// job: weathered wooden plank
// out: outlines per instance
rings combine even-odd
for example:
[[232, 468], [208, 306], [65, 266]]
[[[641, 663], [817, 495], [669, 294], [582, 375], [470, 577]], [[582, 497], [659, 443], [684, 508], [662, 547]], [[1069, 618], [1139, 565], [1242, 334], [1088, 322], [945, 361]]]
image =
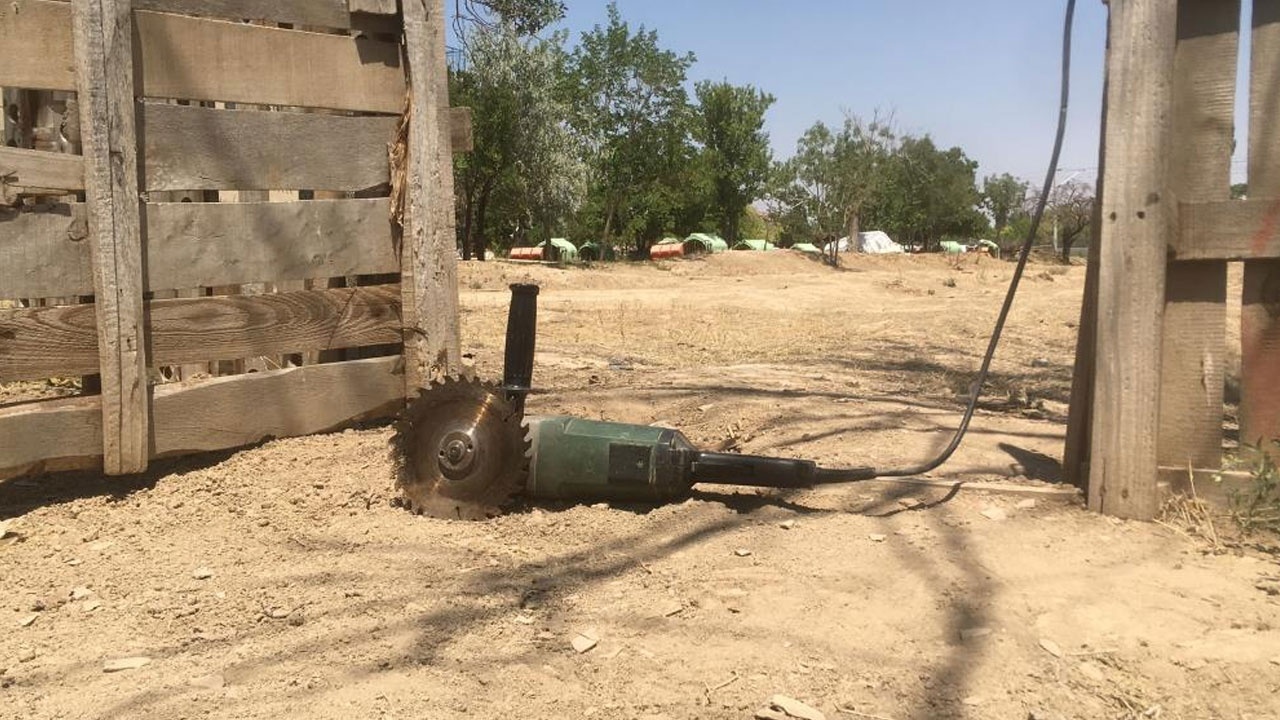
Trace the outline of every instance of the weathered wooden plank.
[[[399, 314], [399, 286], [386, 285], [256, 295], [155, 300], [146, 303], [150, 324], [150, 352], [155, 365], [263, 356], [309, 350], [343, 348], [399, 342], [401, 337]], [[0, 382], [92, 373], [97, 368], [97, 342], [93, 304], [53, 307], [0, 310]]]
[[[1062, 464], [1064, 480], [1087, 493], [1091, 455], [1094, 386], [1096, 371], [1096, 340], [1098, 305], [1098, 288], [1102, 219], [1101, 203], [1095, 202], [1091, 219], [1090, 236], [1092, 240], [1089, 246], [1073, 370], [1068, 419]], [[1105, 186], [1106, 147], [1105, 143], [1108, 112], [1106, 101], [1109, 90], [1109, 74], [1104, 66], [1103, 97], [1100, 112], [1101, 134], [1098, 151], [1098, 170], [1095, 183], [1095, 197], [1101, 197]]]
[[393, 14], [397, 13], [397, 0], [349, 0], [349, 8], [351, 12], [361, 12], [375, 14]]
[[[397, 272], [400, 264], [393, 245], [386, 198], [307, 201], [284, 203], [149, 203], [143, 209], [147, 263], [144, 290], [182, 289], [257, 282], [299, 280]], [[57, 205], [38, 212], [0, 211], [0, 299], [92, 295], [93, 287], [84, 205]]]
[[70, 191], [84, 190], [84, 163], [80, 156], [68, 154], [4, 147], [0, 147], [0, 185], [27, 188], [52, 189]]
[[104, 471], [110, 475], [140, 472], [147, 467], [150, 423], [147, 399], [147, 353], [144, 333], [142, 249], [139, 210], [132, 53], [132, 17], [128, 0], [72, 0], [72, 20], [85, 172], [86, 205], [96, 301], [90, 308], [96, 311], [98, 363], [103, 415]]
[[[1163, 332], [1158, 463], [1170, 466], [1218, 467], [1221, 463], [1224, 375], [1226, 344], [1227, 265], [1223, 261], [1170, 264], [1167, 269]], [[1195, 201], [1227, 200], [1230, 196], [1231, 157], [1234, 141], [1234, 108], [1240, 13], [1239, 0], [1179, 0], [1172, 98], [1171, 134], [1177, 140], [1169, 146], [1169, 189], [1178, 200]]]
[[440, 108], [448, 108], [444, 35], [446, 23], [443, 0], [405, 3], [403, 20], [411, 93], [406, 191], [404, 201], [403, 252], [405, 320], [406, 395], [413, 396], [433, 378], [460, 369], [459, 311], [452, 166], [448, 129], [441, 121]]
[[399, 119], [395, 117], [348, 117], [324, 114], [223, 109], [147, 103], [142, 110], [142, 138], [144, 150], [144, 186], [149, 190], [204, 189], [313, 189], [357, 191], [389, 183], [387, 150]]
[[387, 198], [247, 203], [167, 203], [146, 205], [149, 288], [153, 289], [229, 285], [255, 282], [286, 281], [398, 272], [399, 262], [392, 239]]
[[135, 9], [234, 20], [251, 20], [335, 28], [352, 28], [351, 13], [345, 0], [132, 0]]
[[0, 299], [43, 298], [93, 294], [93, 281], [87, 224], [82, 204], [52, 206], [38, 211], [0, 210]]
[[1156, 447], [1160, 388], [1161, 328], [1165, 291], [1165, 248], [1174, 210], [1164, 181], [1169, 140], [1176, 0], [1132, 0], [1110, 6], [1106, 138], [1107, 158], [1104, 176], [1098, 298], [1097, 355], [1092, 422], [1089, 508], [1122, 517], [1151, 518], [1158, 507]]
[[[152, 414], [156, 421], [152, 457], [170, 456], [247, 446], [268, 438], [306, 435], [332, 431], [355, 422], [391, 416], [403, 406], [401, 364], [398, 356], [269, 371], [197, 382], [175, 383], [153, 387]], [[0, 480], [35, 472], [101, 467], [101, 406], [96, 396], [62, 399], [0, 408]]]
[[103, 451], [101, 398], [95, 395], [27, 403], [0, 408], [0, 481], [27, 474], [70, 469], [101, 468]]
[[1172, 259], [1179, 260], [1237, 260], [1280, 259], [1280, 199], [1250, 199], [1203, 202], [1180, 202], [1178, 232], [1169, 248]]
[[70, 9], [66, 2], [52, 2], [48, 0], [6, 0], [0, 3], [0, 86], [18, 88], [58, 90], [74, 90], [75, 86]]
[[[1280, 436], [1280, 260], [1252, 260], [1245, 263], [1242, 298], [1240, 440], [1247, 443], [1259, 443], [1273, 451], [1270, 441]], [[1249, 196], [1264, 201], [1280, 202], [1280, 89], [1280, 0], [1254, 0], [1252, 20], [1252, 52], [1250, 74], [1248, 173]], [[1260, 243], [1267, 233], [1259, 231], [1252, 236], [1252, 241]]]
[[137, 10], [140, 81], [141, 96], [353, 110], [397, 114], [402, 108], [406, 81], [400, 65], [400, 51], [396, 43], [346, 36], [312, 33]]

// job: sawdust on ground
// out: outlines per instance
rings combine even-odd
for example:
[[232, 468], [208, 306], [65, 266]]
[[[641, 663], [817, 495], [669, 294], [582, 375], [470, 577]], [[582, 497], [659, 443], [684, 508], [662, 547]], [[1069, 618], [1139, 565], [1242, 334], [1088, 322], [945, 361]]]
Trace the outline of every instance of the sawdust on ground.
[[[1253, 551], [1214, 552], [1167, 527], [1095, 517], [1055, 489], [1083, 269], [1036, 264], [1028, 275], [972, 434], [954, 461], [923, 484], [869, 483], [796, 493], [709, 488], [683, 503], [656, 508], [532, 505], [484, 524], [414, 518], [392, 505], [384, 427], [272, 442], [243, 451], [166, 463], [139, 479], [66, 476], [0, 482], [0, 624], [0, 718], [749, 718], [777, 693], [801, 700], [835, 718], [1265, 718], [1280, 707], [1280, 573], [1273, 556]], [[921, 459], [946, 440], [985, 343], [1012, 266], [990, 259], [860, 258], [838, 272], [793, 255], [732, 254], [699, 261], [566, 269], [493, 263], [462, 268], [465, 342], [481, 375], [498, 377], [508, 282], [531, 280], [543, 285], [536, 393], [529, 410], [677, 425], [700, 444], [854, 464], [894, 465]], [[940, 480], [998, 481], [997, 492], [947, 489]]]

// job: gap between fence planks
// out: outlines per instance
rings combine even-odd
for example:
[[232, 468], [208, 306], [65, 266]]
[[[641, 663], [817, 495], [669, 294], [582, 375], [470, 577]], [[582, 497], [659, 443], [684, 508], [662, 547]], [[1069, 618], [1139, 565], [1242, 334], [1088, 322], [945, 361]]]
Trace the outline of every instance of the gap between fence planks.
[[[134, 12], [137, 54], [133, 59], [138, 96], [324, 108], [399, 114], [406, 88], [398, 43], [343, 35], [323, 34], [139, 10]], [[5, 0], [0, 11], [0, 86], [75, 91], [69, 3], [46, 0]]]
[[[392, 416], [403, 406], [402, 362], [397, 356], [270, 371], [188, 383], [154, 386], [151, 406], [154, 423], [151, 457], [172, 456], [246, 446], [274, 437], [298, 436], [332, 431], [359, 421]], [[98, 467], [102, 455], [100, 402], [98, 397], [76, 397], [0, 408], [0, 480], [32, 472]]]
[[147, 400], [147, 358], [142, 297], [142, 249], [140, 228], [132, 53], [132, 26], [128, 0], [72, 0], [72, 20], [84, 160], [87, 217], [93, 271], [95, 304], [85, 307], [96, 320], [96, 361], [77, 374], [99, 374], [101, 386], [104, 473], [114, 475], [142, 472], [147, 466], [150, 422]]
[[[1225, 261], [1168, 264], [1163, 326], [1158, 463], [1170, 466], [1220, 467], [1222, 452], [1224, 375], [1226, 338], [1227, 269]], [[1180, 201], [1216, 201], [1230, 198], [1231, 155], [1234, 143], [1233, 114], [1239, 34], [1240, 8], [1238, 0], [1177, 0], [1177, 41], [1174, 58], [1171, 119], [1168, 177], [1168, 190]]]
[[1106, 137], [1107, 159], [1101, 200], [1103, 207], [1098, 290], [1097, 357], [1094, 388], [1088, 500], [1091, 509], [1123, 517], [1152, 518], [1158, 506], [1156, 449], [1160, 390], [1161, 326], [1165, 293], [1166, 242], [1173, 225], [1174, 204], [1164, 184], [1170, 125], [1170, 96], [1176, 26], [1173, 0], [1132, 0], [1110, 6]]
[[[1241, 329], [1241, 374], [1240, 439], [1242, 443], [1261, 443], [1274, 455], [1280, 455], [1269, 443], [1280, 435], [1280, 275], [1280, 260], [1247, 260], [1244, 271]], [[1254, 0], [1250, 71], [1248, 183], [1250, 197], [1260, 201], [1280, 202], [1280, 0]]]
[[[150, 326], [150, 353], [154, 366], [271, 355], [321, 349], [345, 348], [400, 342], [401, 332], [398, 285], [381, 285], [256, 295], [154, 300], [146, 303]], [[98, 355], [93, 304], [0, 311], [0, 374], [0, 382], [80, 375], [96, 372]]]

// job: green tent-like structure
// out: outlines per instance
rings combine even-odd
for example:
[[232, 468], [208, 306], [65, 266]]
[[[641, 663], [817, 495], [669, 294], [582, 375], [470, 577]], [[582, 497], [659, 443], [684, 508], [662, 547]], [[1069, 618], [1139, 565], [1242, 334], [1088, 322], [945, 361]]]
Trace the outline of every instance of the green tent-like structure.
[[553, 238], [538, 244], [538, 247], [544, 247], [543, 260], [550, 262], [571, 262], [578, 259], [579, 252], [577, 247], [571, 242], [564, 238]]
[[612, 246], [604, 243], [599, 243], [595, 241], [587, 241], [578, 248], [578, 258], [583, 261], [612, 261], [616, 259], [616, 252]]
[[735, 250], [760, 251], [767, 251], [776, 249], [774, 245], [763, 239], [744, 239], [738, 243], [732, 248]]
[[683, 242], [686, 255], [709, 254], [727, 251], [729, 247], [726, 241], [714, 234], [702, 233], [692, 233]]

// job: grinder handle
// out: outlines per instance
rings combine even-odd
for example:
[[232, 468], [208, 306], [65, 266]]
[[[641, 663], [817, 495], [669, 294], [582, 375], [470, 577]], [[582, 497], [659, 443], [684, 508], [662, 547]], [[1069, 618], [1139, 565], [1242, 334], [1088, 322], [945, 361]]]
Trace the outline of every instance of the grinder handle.
[[509, 309], [505, 342], [503, 388], [518, 412], [523, 413], [525, 397], [531, 388], [537, 323], [537, 305], [539, 286], [531, 284], [514, 284], [509, 287], [512, 294]]
[[779, 488], [813, 488], [817, 465], [814, 461], [710, 452], [699, 452], [692, 464], [691, 474], [693, 483], [703, 482], [734, 485]]

